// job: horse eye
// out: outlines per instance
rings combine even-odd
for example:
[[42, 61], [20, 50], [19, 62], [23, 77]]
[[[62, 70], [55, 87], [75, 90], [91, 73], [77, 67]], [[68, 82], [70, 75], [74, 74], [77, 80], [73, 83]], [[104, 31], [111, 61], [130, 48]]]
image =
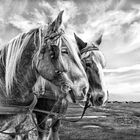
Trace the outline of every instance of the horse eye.
[[89, 67], [91, 66], [91, 63], [86, 63], [86, 66]]
[[64, 50], [60, 52], [63, 52], [61, 53], [69, 54], [67, 50]]
[[69, 54], [67, 50], [65, 49], [60, 51], [62, 52], [60, 53]]
[[98, 74], [99, 73], [98, 70], [96, 70], [94, 71]]

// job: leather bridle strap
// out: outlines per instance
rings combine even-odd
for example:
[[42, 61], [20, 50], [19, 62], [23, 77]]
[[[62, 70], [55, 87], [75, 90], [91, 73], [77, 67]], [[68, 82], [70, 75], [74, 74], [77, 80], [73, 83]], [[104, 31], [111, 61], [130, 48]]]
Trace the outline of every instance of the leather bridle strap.
[[72, 122], [77, 122], [81, 120], [82, 120], [83, 116], [84, 116], [86, 111], [91, 105], [89, 104], [90, 98], [90, 94], [87, 94], [87, 100], [86, 100], [84, 108], [80, 118], [75, 120], [69, 120], [65, 118], [62, 118], [63, 121]]
[[[50, 128], [51, 128], [55, 125], [56, 121], [61, 120], [69, 122], [77, 122], [81, 120], [85, 114], [85, 113], [88, 107], [89, 108], [90, 107], [89, 102], [90, 98], [90, 94], [87, 95], [87, 100], [86, 100], [84, 108], [80, 118], [75, 120], [68, 120], [64, 114], [56, 113], [52, 112], [51, 114], [57, 117], [55, 119], [49, 127]], [[34, 111], [40, 112], [48, 115], [48, 113], [51, 113], [49, 111], [41, 110], [34, 109]], [[47, 131], [40, 129], [42, 128], [37, 129], [41, 132], [45, 132]], [[46, 118], [38, 125], [38, 126], [43, 123], [46, 119]]]
[[[54, 111], [56, 108], [57, 106], [58, 108], [59, 103], [62, 103], [62, 101], [65, 97], [67, 95], [62, 95], [64, 96], [60, 96], [57, 101], [54, 105], [50, 112], [41, 110], [41, 111], [37, 109], [34, 109], [34, 111], [40, 112], [48, 115], [42, 120], [43, 121], [39, 124], [37, 124], [34, 118], [33, 114], [31, 114], [32, 118], [33, 121], [35, 125], [38, 130], [39, 131], [44, 133], [45, 132], [46, 134], [46, 130], [41, 129], [39, 126], [44, 122], [52, 115], [56, 116], [56, 121], [57, 120], [59, 120], [57, 118], [59, 118], [59, 113], [55, 113]], [[53, 121], [51, 125], [47, 127], [47, 132], [52, 126], [53, 128], [53, 126], [55, 123]]]
[[80, 52], [82, 54], [86, 52], [93, 51], [98, 51], [99, 49], [99, 48], [93, 45], [94, 46], [89, 46], [82, 49]]
[[0, 113], [1, 115], [10, 114], [14, 114], [27, 112], [32, 111], [35, 106], [37, 102], [37, 98], [35, 94], [32, 102], [29, 106], [12, 105], [6, 106], [0, 106]]
[[[5, 129], [0, 131], [0, 133], [8, 135], [13, 135], [13, 136], [17, 135], [26, 134], [35, 129], [35, 128], [39, 129], [37, 130], [41, 132], [46, 132], [46, 130], [42, 130], [39, 126], [40, 125], [47, 120], [50, 115], [58, 115], [58, 113], [54, 113], [53, 111], [58, 103], [64, 98], [61, 98], [61, 99], [57, 101], [50, 112], [46, 112], [45, 110], [45, 112], [47, 115], [43, 121], [39, 124], [37, 124], [34, 118], [32, 111], [30, 112], [33, 122], [35, 125], [36, 126], [26, 131], [18, 132], [14, 132], [8, 133], [10, 132], [5, 132], [6, 130]], [[48, 129], [52, 127], [54, 127], [51, 125], [47, 127], [49, 128]], [[36, 111], [41, 112], [35, 109], [33, 110]], [[32, 107], [33, 103], [32, 105], [31, 103], [31, 109]], [[16, 107], [15, 109], [17, 109]], [[52, 124], [54, 125], [54, 123]]]
[[[40, 125], [45, 121], [46, 121], [46, 118], [48, 118], [52, 113], [52, 111], [56, 108], [53, 107], [51, 111], [50, 111], [48, 116], [47, 114], [47, 117], [38, 125], [38, 123], [37, 125], [33, 115], [32, 111], [34, 108], [33, 107], [33, 103], [37, 101], [36, 99], [38, 98], [34, 99], [36, 101], [33, 101], [31, 105], [29, 106], [31, 106], [30, 113], [31, 116], [34, 124], [35, 124], [35, 127], [32, 128], [26, 131], [18, 132], [14, 132], [8, 133], [10, 132], [5, 132], [6, 130], [5, 129], [0, 131], [0, 133], [8, 135], [14, 135], [12, 136], [24, 134], [28, 134], [28, 133], [36, 128], [39, 130], [37, 131], [45, 132], [47, 131], [40, 129], [39, 125]], [[36, 97], [36, 95], [33, 96]], [[58, 103], [57, 101], [56, 103]], [[17, 108], [18, 108], [18, 107], [17, 106]], [[16, 109], [16, 108], [15, 107], [15, 109]], [[28, 109], [28, 111], [29, 111], [29, 110]], [[18, 113], [19, 113], [19, 112], [18, 111]]]
[[[82, 114], [80, 118], [76, 120], [69, 120], [65, 118], [64, 114], [57, 113], [53, 112], [58, 103], [62, 101], [63, 98], [64, 100], [64, 97], [60, 98], [62, 97], [60, 97], [53, 107], [51, 111], [49, 112], [50, 111], [46, 111], [34, 109], [34, 111], [40, 112], [46, 114], [47, 114], [47, 115], [43, 121], [39, 124], [37, 124], [32, 113], [32, 110], [30, 113], [33, 121], [35, 125], [36, 126], [26, 131], [21, 132], [17, 132], [13, 133], [3, 132], [6, 130], [1, 130], [0, 133], [10, 135], [17, 135], [26, 134], [35, 129], [35, 128], [39, 129], [37, 130], [41, 132], [46, 132], [46, 130], [42, 130], [39, 126], [48, 119], [49, 116], [52, 115], [56, 116], [56, 118], [52, 123], [49, 127], [48, 125], [48, 129], [52, 128], [55, 124], [57, 120], [61, 120], [71, 122], [76, 122], [80, 121], [83, 117], [87, 109], [88, 108], [90, 107], [89, 104], [90, 95], [88, 93], [87, 98]], [[35, 101], [36, 103], [36, 98], [35, 98], [31, 105], [30, 106], [31, 111], [34, 106]], [[33, 96], [35, 97], [37, 96]]]
[[[32, 111], [34, 108], [37, 102], [37, 98], [35, 94], [34, 97], [34, 98], [32, 102], [29, 106], [17, 106], [3, 107], [5, 106], [1, 107], [0, 105], [0, 114], [5, 114], [3, 115], [8, 114], [13, 114], [22, 113], [26, 112], [27, 114], [27, 112], [32, 113]], [[8, 135], [13, 135], [13, 136], [17, 135], [26, 134], [33, 130], [35, 127], [33, 127], [33, 128], [26, 131], [20, 132], [14, 132], [8, 133], [10, 132], [4, 132], [7, 130], [3, 129], [5, 130], [0, 130], [0, 133]], [[25, 118], [27, 117], [25, 117], [22, 122], [23, 123], [26, 119]]]

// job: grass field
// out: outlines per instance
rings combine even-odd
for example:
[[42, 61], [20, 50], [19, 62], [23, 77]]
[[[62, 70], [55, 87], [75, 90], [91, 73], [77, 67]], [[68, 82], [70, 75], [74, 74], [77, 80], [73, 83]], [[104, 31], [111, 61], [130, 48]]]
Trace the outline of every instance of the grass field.
[[[63, 140], [140, 140], [140, 103], [133, 103], [129, 102], [131, 103], [109, 103], [105, 106], [107, 107], [99, 108], [89, 108], [86, 113], [84, 118], [80, 121], [75, 123], [67, 122], [63, 121], [61, 126], [60, 133], [60, 139]], [[75, 119], [79, 117], [82, 112], [82, 108], [78, 106], [70, 105], [69, 109], [68, 110], [68, 119]]]
[[[87, 110], [85, 115], [83, 119], [78, 122], [72, 122], [62, 121], [62, 123], [59, 131], [60, 137], [61, 140], [140, 140], [140, 103], [132, 103], [134, 102], [126, 103], [120, 103], [116, 102], [114, 103], [108, 103], [105, 107], [99, 108], [90, 108]], [[74, 120], [79, 118], [83, 110], [79, 105], [69, 105], [69, 107], [67, 113], [67, 119], [70, 120], [74, 119]], [[29, 140], [37, 140], [37, 135], [36, 131], [31, 131]], [[33, 128], [29, 119], [26, 123], [25, 126], [25, 130], [29, 130], [29, 129]], [[7, 134], [6, 137], [4, 135], [0, 136], [0, 140], [11, 140], [11, 138], [7, 138]]]

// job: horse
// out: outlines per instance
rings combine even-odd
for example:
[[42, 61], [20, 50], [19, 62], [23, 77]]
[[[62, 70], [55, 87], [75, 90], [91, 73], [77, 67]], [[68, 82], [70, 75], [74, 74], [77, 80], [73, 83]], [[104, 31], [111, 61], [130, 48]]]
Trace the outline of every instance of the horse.
[[[1, 128], [0, 132], [5, 139], [9, 139], [13, 138], [17, 135], [21, 135], [27, 132], [22, 130], [22, 125], [25, 121], [27, 116], [31, 114], [34, 107], [37, 102], [37, 96], [31, 91], [38, 78], [41, 76], [46, 80], [58, 87], [59, 87], [61, 91], [61, 95], [66, 94], [66, 92], [70, 90], [76, 92], [83, 92], [83, 88], [88, 90], [88, 83], [86, 75], [81, 63], [77, 55], [73, 54], [71, 57], [75, 62], [77, 67], [82, 68], [77, 72], [80, 72], [79, 76], [81, 77], [82, 81], [78, 81], [80, 88], [74, 87], [73, 81], [67, 75], [68, 69], [63, 59], [61, 50], [62, 40], [64, 40], [68, 45], [68, 41], [63, 36], [63, 30], [59, 28], [62, 22], [62, 17], [63, 11], [61, 11], [56, 19], [50, 24], [45, 26], [41, 26], [19, 35], [3, 46], [1, 47], [0, 52], [0, 121], [0, 126]], [[15, 125], [12, 127], [15, 128], [14, 132], [9, 133], [11, 125]]]
[[[82, 88], [86, 85], [87, 88], [88, 80], [84, 82], [81, 78], [82, 78], [80, 72], [81, 74], [81, 70], [84, 71], [81, 61], [79, 57], [79, 54], [76, 48], [76, 43], [74, 43], [69, 40], [69, 42], [66, 42], [66, 40], [63, 40], [62, 43], [62, 50], [61, 48], [63, 60], [65, 61], [65, 63], [68, 67], [68, 75], [72, 80], [72, 81], [75, 86], [75, 88], [73, 88], [77, 91], [75, 92], [70, 91], [66, 96], [66, 103], [60, 103], [61, 105], [59, 106], [58, 104], [58, 108], [55, 108], [54, 112], [59, 112], [59, 114], [62, 106], [66, 109], [63, 109], [62, 113], [65, 114], [67, 107], [67, 101], [74, 103], [78, 101], [84, 100], [84, 97], [85, 99], [87, 95], [86, 94], [88, 90], [86, 88]], [[36, 115], [37, 121], [39, 125], [42, 129], [45, 129], [45, 123], [42, 123], [42, 121], [46, 116], [46, 114], [43, 114], [39, 111], [38, 113], [37, 109], [50, 110], [51, 110], [57, 101], [58, 100], [58, 96], [61, 95], [61, 91], [59, 87], [57, 87], [53, 84], [46, 80], [41, 77], [40, 77], [34, 87], [34, 90], [40, 92], [40, 91], [44, 91], [44, 95], [40, 95], [38, 99], [37, 105], [35, 107], [35, 111], [34, 111]], [[53, 127], [51, 129], [48, 138], [49, 139], [53, 138], [54, 139], [58, 139], [58, 137], [57, 133], [53, 132], [57, 130], [57, 126], [59, 126], [59, 121], [57, 121]], [[76, 60], [77, 59], [79, 60], [79, 64], [75, 63], [76, 62], [75, 59], [72, 58], [73, 55], [77, 56]], [[52, 101], [47, 103], [46, 100], [46, 93], [48, 98], [53, 100]], [[46, 136], [43, 136], [39, 131], [39, 138], [42, 139]], [[77, 87], [78, 89], [78, 90], [76, 89]], [[51, 92], [50, 93], [50, 94], [47, 93]], [[86, 77], [86, 72], [85, 75]], [[80, 90], [79, 88], [80, 86]], [[70, 42], [72, 43], [69, 43]]]
[[108, 100], [108, 95], [109, 97], [108, 90], [106, 89], [106, 85], [105, 83], [103, 69], [104, 69], [106, 64], [104, 55], [103, 54], [100, 50], [99, 47], [102, 41], [102, 34], [94, 43], [90, 44], [86, 42], [85, 42], [74, 33], [74, 36], [78, 47], [80, 51], [81, 56], [81, 60], [85, 69], [86, 73], [88, 77], [89, 85], [89, 90], [88, 92], [91, 97], [90, 98], [90, 99], [92, 106], [100, 106], [105, 104]]
[[[79, 55], [85, 70], [88, 77], [88, 80], [90, 85], [89, 89], [88, 94], [90, 97], [90, 104], [93, 106], [101, 106], [105, 104], [107, 102], [108, 98], [108, 93], [105, 87], [105, 85], [103, 77], [103, 69], [105, 66], [105, 59], [102, 53], [99, 49], [102, 39], [102, 36], [101, 36], [96, 40], [94, 44], [88, 44], [83, 41], [75, 34], [74, 35], [76, 42], [75, 42], [77, 45], [76, 50]], [[35, 108], [42, 110], [38, 116], [38, 113], [36, 112], [38, 124], [42, 124], [40, 126], [42, 130], [46, 128], [46, 123], [42, 123], [43, 119], [44, 120], [46, 113], [45, 111], [51, 111], [51, 110], [56, 102], [57, 102], [57, 98], [55, 94], [57, 92], [59, 92], [58, 88], [53, 85], [45, 84], [45, 80], [43, 80], [44, 84], [45, 85], [41, 86], [42, 84], [40, 80], [37, 85], [38, 89], [45, 87], [46, 89], [46, 91], [42, 97], [40, 97], [37, 104]], [[58, 119], [51, 129], [50, 127], [50, 129], [48, 137], [47, 136], [45, 133], [41, 132], [39, 132], [39, 138], [41, 139], [45, 138], [48, 140], [59, 140], [59, 134], [58, 132], [61, 120], [59, 119]], [[72, 100], [74, 104], [75, 103], [77, 99], [75, 96], [72, 96]], [[60, 112], [60, 109], [62, 105], [59, 105], [55, 111], [56, 112]], [[65, 109], [63, 113], [66, 113], [67, 107], [67, 105], [63, 105], [65, 106]], [[55, 118], [52, 117], [52, 122], [57, 118]], [[42, 111], [45, 110], [44, 112]]]

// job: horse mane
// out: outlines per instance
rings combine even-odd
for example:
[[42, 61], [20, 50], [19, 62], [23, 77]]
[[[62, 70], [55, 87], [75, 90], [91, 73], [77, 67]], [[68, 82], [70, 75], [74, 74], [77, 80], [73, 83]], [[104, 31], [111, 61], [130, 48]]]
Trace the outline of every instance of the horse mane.
[[[25, 49], [30, 40], [33, 36], [34, 35], [37, 33], [38, 29], [38, 28], [34, 29], [33, 29], [28, 32], [24, 33], [22, 33], [16, 37], [14, 38], [8, 43], [3, 46], [0, 51], [1, 51], [1, 55], [3, 55], [0, 57], [4, 57], [4, 50], [6, 50], [6, 57], [4, 61], [5, 61], [4, 68], [5, 66], [5, 81], [6, 93], [8, 96], [11, 92], [11, 91], [13, 84], [14, 81], [17, 81], [16, 76], [16, 68], [18, 63], [20, 62], [23, 52]], [[41, 41], [41, 37], [39, 37], [40, 43]]]
[[68, 39], [66, 35], [63, 35], [62, 39], [65, 43], [69, 50], [70, 54], [74, 61], [81, 70], [83, 74], [85, 77], [86, 79], [87, 77], [87, 76], [83, 66], [80, 59], [78, 55], [79, 54], [79, 50], [77, 44], [76, 46], [76, 42], [75, 44], [72, 40]]
[[104, 55], [103, 54], [100, 50], [98, 51], [94, 51], [95, 60], [100, 63], [103, 68], [104, 68], [106, 64]]
[[0, 79], [0, 98], [3, 97], [1, 98], [5, 98], [6, 90], [5, 89], [5, 85], [2, 79]]

